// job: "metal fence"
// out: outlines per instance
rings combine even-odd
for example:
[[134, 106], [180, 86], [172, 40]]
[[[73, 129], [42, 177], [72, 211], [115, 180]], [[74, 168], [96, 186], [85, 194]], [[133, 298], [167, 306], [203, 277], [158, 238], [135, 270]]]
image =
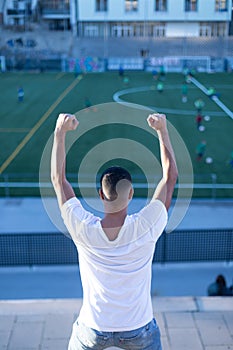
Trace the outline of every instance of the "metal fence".
[[[76, 248], [72, 240], [66, 237], [61, 233], [26, 233], [4, 234], [0, 234], [0, 266], [20, 266], [24, 265], [28, 266], [35, 265], [59, 265], [76, 264], [78, 261], [78, 256]], [[158, 263], [179, 262], [216, 261], [226, 261], [228, 262], [233, 260], [233, 229], [227, 230], [198, 230], [176, 231], [172, 233], [164, 233], [158, 240], [153, 261]]]
[[[0, 174], [0, 195], [3, 197], [26, 196], [40, 196], [40, 189], [43, 189], [43, 193], [46, 193], [46, 196], [54, 196], [54, 191], [51, 182], [49, 181], [50, 175], [45, 176], [43, 180], [42, 176], [39, 183], [38, 174], [19, 174], [9, 173], [9, 174]], [[176, 192], [178, 189], [187, 190], [189, 194], [192, 190], [192, 196], [200, 198], [209, 198], [213, 199], [220, 198], [233, 198], [233, 183], [219, 183], [216, 174], [212, 173], [208, 174], [194, 174], [194, 183], [184, 182], [186, 183], [180, 183], [175, 186]], [[81, 196], [80, 189], [85, 189], [87, 194], [90, 188], [90, 196], [94, 194], [92, 190], [95, 185], [86, 173], [82, 179], [83, 181], [77, 184], [77, 174], [67, 174], [69, 180], [75, 190], [77, 196]], [[141, 178], [134, 175], [133, 179], [135, 192], [135, 197], [143, 197], [147, 196], [147, 191], [152, 188], [153, 190], [155, 181], [159, 182], [159, 179], [152, 178], [150, 183], [144, 183]]]
[[5, 66], [7, 71], [37, 71], [41, 73], [46, 72], [67, 72], [77, 74], [85, 72], [105, 72], [111, 70], [117, 70], [121, 67], [126, 70], [149, 71], [156, 69], [159, 69], [162, 64], [167, 72], [183, 72], [185, 68], [199, 72], [228, 72], [233, 70], [233, 56], [218, 58], [207, 56], [170, 56], [152, 57], [145, 59], [134, 57], [110, 57], [106, 59], [92, 56], [80, 58], [58, 57], [45, 58], [37, 56], [32, 58], [16, 54], [10, 57], [5, 57]]
[[[112, 58], [125, 60], [129, 59], [128, 69], [135, 69], [135, 64], [131, 62], [133, 57], [138, 66], [138, 60], [143, 60], [140, 65], [141, 69], [145, 69], [150, 66], [151, 60], [161, 60], [161, 58], [166, 58], [165, 65], [167, 61], [169, 70], [172, 71], [172, 60], [175, 62], [174, 67], [176, 72], [178, 67], [180, 71], [186, 63], [187, 65], [187, 59], [192, 59], [192, 68], [209, 69], [216, 71], [231, 71], [233, 67], [233, 37], [189, 38], [156, 38], [147, 40], [139, 38], [134, 39], [130, 38], [109, 38], [107, 42], [100, 38], [73, 38], [64, 43], [64, 38], [59, 41], [59, 37], [53, 37], [49, 39], [49, 31], [46, 35], [48, 40], [55, 41], [60, 50], [53, 50], [51, 45], [43, 49], [36, 45], [36, 37], [32, 39], [28, 42], [21, 38], [18, 39], [13, 42], [13, 46], [9, 44], [13, 40], [9, 40], [0, 47], [0, 55], [5, 57], [7, 70], [20, 70], [59, 71], [77, 71], [81, 70], [92, 71], [102, 71], [112, 66]], [[199, 64], [194, 58], [198, 55]], [[23, 44], [14, 44], [17, 40]], [[72, 41], [72, 45], [67, 43]], [[111, 64], [108, 64], [110, 59]]]

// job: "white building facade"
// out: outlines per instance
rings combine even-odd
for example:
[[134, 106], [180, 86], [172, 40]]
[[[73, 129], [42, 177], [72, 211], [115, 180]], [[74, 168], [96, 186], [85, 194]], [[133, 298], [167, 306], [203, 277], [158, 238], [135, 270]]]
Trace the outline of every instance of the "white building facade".
[[221, 36], [228, 36], [228, 29], [232, 14], [232, 0], [78, 0], [77, 5], [77, 35], [81, 37], [149, 37], [197, 37], [204, 36], [208, 37]]
[[31, 6], [31, 2], [24, 0], [19, 0], [17, 1], [13, 0], [9, 0], [2, 3], [3, 17], [4, 20], [3, 23], [8, 26], [14, 26], [19, 25], [23, 26], [25, 24], [26, 20], [26, 19], [29, 15], [30, 10]]
[[3, 24], [8, 25], [23, 25], [26, 21], [33, 20], [33, 14], [37, 19], [38, 16], [48, 24], [48, 28], [52, 30], [72, 30], [75, 36], [84, 37], [139, 37], [207, 37], [228, 36], [229, 30], [229, 24], [232, 18], [232, 0], [39, 0], [7, 0], [2, 2]]

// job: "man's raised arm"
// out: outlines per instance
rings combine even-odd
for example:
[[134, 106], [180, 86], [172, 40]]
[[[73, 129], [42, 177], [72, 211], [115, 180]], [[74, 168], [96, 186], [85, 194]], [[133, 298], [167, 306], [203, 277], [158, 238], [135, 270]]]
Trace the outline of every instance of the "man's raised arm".
[[66, 163], [65, 140], [67, 132], [76, 129], [79, 123], [75, 116], [70, 114], [59, 114], [56, 125], [54, 133], [54, 139], [52, 151], [51, 162], [51, 180], [58, 200], [59, 208], [69, 199], [76, 196], [72, 187], [66, 178], [65, 171]]
[[172, 196], [177, 179], [178, 174], [174, 152], [171, 144], [169, 135], [167, 127], [166, 116], [163, 114], [151, 114], [147, 119], [149, 126], [157, 132], [160, 148], [160, 153], [162, 168], [162, 178], [157, 187], [153, 196], [153, 200], [158, 199], [163, 202], [167, 210], [169, 209], [171, 202]]

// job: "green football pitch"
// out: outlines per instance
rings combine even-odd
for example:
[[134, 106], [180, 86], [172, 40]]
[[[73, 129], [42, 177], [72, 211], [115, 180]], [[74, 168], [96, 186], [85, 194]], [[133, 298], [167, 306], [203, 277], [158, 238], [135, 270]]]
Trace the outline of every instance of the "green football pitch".
[[[156, 111], [166, 114], [171, 128], [175, 130], [174, 142], [180, 143], [178, 149], [175, 148], [177, 161], [180, 168], [180, 178], [185, 182], [186, 171], [193, 171], [194, 186], [193, 197], [232, 197], [233, 169], [230, 164], [233, 147], [233, 119], [211, 99], [192, 83], [188, 84], [187, 103], [182, 102], [182, 86], [184, 79], [182, 74], [171, 73], [166, 75], [163, 93], [157, 92], [157, 81], [153, 79], [152, 74], [143, 72], [125, 72], [129, 80], [125, 81], [115, 71], [105, 73], [92, 73], [77, 77], [71, 73], [5, 73], [0, 75], [0, 102], [1, 106], [0, 121], [1, 150], [0, 155], [0, 195], [23, 196], [36, 196], [40, 194], [37, 185], [40, 172], [48, 181], [49, 164], [43, 161], [42, 153], [49, 157], [50, 143], [57, 116], [61, 112], [76, 113], [80, 121], [80, 127], [71, 138], [72, 142], [67, 161], [67, 171], [69, 179], [83, 185], [92, 182], [98, 171], [108, 165], [117, 163], [126, 167], [132, 172], [134, 181], [143, 185], [138, 187], [136, 195], [145, 195], [143, 184], [159, 178], [158, 162], [159, 156], [158, 144], [147, 126], [146, 119], [149, 113]], [[221, 101], [229, 110], [233, 110], [233, 75], [229, 73], [203, 74], [195, 74], [196, 79], [207, 88], [214, 87]], [[203, 131], [198, 130], [195, 119], [197, 113], [193, 102], [200, 98], [204, 101], [203, 116]], [[197, 161], [196, 148], [203, 139], [206, 143], [205, 155], [201, 161]], [[25, 94], [23, 102], [18, 102], [17, 89], [22, 86]], [[129, 104], [123, 105], [113, 101], [116, 95]], [[84, 108], [89, 101], [92, 106], [88, 109]], [[188, 156], [189, 163], [186, 170], [185, 160]], [[153, 163], [153, 155], [157, 161]], [[48, 196], [52, 190], [48, 189]]]

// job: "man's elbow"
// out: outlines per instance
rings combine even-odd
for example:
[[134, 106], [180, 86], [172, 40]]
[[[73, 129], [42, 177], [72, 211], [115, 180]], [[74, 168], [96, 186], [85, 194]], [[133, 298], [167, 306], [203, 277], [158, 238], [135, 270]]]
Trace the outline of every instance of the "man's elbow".
[[174, 187], [177, 181], [178, 177], [178, 170], [176, 166], [175, 166], [171, 168], [170, 168], [166, 175], [164, 177], [165, 182], [172, 187]]
[[168, 195], [167, 197], [171, 199], [173, 195], [174, 190], [177, 182], [178, 177], [178, 173], [173, 173], [175, 174], [172, 174], [166, 182], [167, 186], [167, 195]]
[[176, 183], [178, 178], [178, 169], [175, 167], [171, 172], [169, 178], [170, 178], [170, 182], [175, 186]]
[[55, 174], [51, 173], [51, 180], [52, 184], [55, 189], [58, 188], [60, 188], [62, 185], [62, 179], [58, 176]]
[[173, 195], [177, 180], [178, 176], [178, 172], [176, 173], [174, 172], [166, 182], [166, 196], [165, 203], [164, 203], [167, 210], [169, 210], [171, 203]]
[[167, 209], [168, 210], [170, 206], [174, 190], [177, 182], [178, 176], [178, 172], [176, 168], [174, 168], [173, 171], [170, 172], [168, 176], [165, 180], [166, 186], [166, 203], [165, 205]]

